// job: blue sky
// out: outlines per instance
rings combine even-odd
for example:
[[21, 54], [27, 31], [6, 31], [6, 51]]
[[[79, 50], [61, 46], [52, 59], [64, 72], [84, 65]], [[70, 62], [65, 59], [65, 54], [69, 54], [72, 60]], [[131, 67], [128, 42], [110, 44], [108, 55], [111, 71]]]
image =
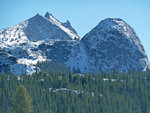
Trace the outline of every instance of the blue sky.
[[133, 27], [140, 39], [144, 47], [149, 58], [150, 60], [150, 0], [0, 0], [0, 29], [5, 28], [11, 25], [15, 25], [31, 17], [32, 17], [38, 13], [42, 15], [44, 15], [47, 11], [53, 14], [54, 17], [63, 22], [67, 20], [69, 20], [78, 33], [80, 37], [84, 36], [87, 33], [94, 27], [102, 20], [109, 17], [116, 17], [120, 18], [124, 20], [132, 27]]

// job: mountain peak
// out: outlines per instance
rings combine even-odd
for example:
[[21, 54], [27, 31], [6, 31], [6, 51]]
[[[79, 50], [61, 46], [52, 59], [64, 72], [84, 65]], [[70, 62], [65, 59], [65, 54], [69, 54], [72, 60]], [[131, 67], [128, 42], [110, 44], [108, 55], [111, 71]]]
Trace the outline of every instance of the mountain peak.
[[[108, 18], [104, 19], [104, 20], [115, 21], [115, 20], [118, 21], [124, 21], [120, 18], [119, 18], [111, 17], [113, 18]], [[103, 20], [102, 20], [102, 21], [103, 21]]]
[[107, 18], [103, 20], [99, 23], [107, 22], [111, 22], [115, 23], [120, 21], [125, 22], [120, 18]]
[[72, 31], [73, 33], [77, 34], [76, 30], [72, 27], [70, 22], [69, 21], [68, 19], [66, 22], [62, 23], [61, 24], [65, 27]]
[[60, 24], [62, 23], [54, 17], [51, 13], [47, 12], [46, 13], [44, 17], [46, 18], [53, 23], [57, 24], [55, 23]]
[[73, 39], [79, 39], [79, 38], [76, 31], [73, 29], [69, 21], [67, 19], [67, 22], [63, 23], [62, 23], [58, 20], [51, 14], [47, 12], [46, 11], [45, 18], [46, 18], [53, 24], [54, 24], [59, 27], [64, 31]]
[[[88, 59], [84, 59], [86, 58], [84, 55], [80, 54], [72, 54], [75, 56], [74, 59], [69, 61], [68, 62], [68, 66], [71, 62], [75, 62], [72, 67], [79, 68], [81, 72], [87, 72], [87, 70], [93, 70], [90, 72], [96, 72], [105, 71], [105, 72], [109, 71], [118, 70], [121, 72], [126, 72], [130, 70], [145, 70], [146, 68], [150, 69], [150, 65], [146, 54], [143, 46], [140, 40], [133, 29], [126, 22], [119, 18], [108, 18], [103, 20], [95, 27], [81, 39], [81, 46], [78, 51], [84, 51], [80, 53], [86, 52], [85, 53]], [[82, 58], [82, 60], [81, 65], [79, 59], [80, 58]], [[85, 66], [82, 66], [82, 65], [84, 61]], [[78, 57], [76, 58], [76, 56], [80, 56]]]
[[65, 22], [68, 24], [70, 24], [70, 21], [68, 20]]
[[46, 13], [44, 17], [49, 18], [50, 18], [50, 16], [54, 17], [53, 16], [51, 13], [47, 12]]
[[31, 18], [35, 18], [44, 17], [38, 13], [33, 17]]
[[45, 18], [41, 15], [38, 13], [36, 15], [28, 19], [27, 21], [30, 22], [32, 21], [33, 22], [45, 21]]
[[96, 28], [100, 30], [108, 30], [106, 31], [110, 30], [114, 30], [114, 29], [120, 32], [128, 33], [129, 35], [130, 29], [132, 30], [134, 34], [136, 34], [132, 28], [123, 20], [119, 18], [107, 18], [103, 20], [99, 22], [99, 23]]
[[111, 27], [115, 25], [124, 25], [125, 23], [126, 22], [119, 18], [107, 18], [99, 22], [98, 26], [105, 28], [106, 27]]

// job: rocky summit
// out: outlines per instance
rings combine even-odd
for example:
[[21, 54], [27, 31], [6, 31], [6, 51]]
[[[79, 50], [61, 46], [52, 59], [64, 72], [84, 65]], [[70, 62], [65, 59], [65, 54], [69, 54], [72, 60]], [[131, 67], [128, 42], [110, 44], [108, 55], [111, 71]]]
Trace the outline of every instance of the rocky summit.
[[17, 75], [24, 73], [31, 74], [37, 71], [40, 71], [40, 69], [36, 67], [37, 62], [40, 62], [48, 60], [56, 62], [60, 62], [63, 63], [72, 70], [74, 69], [78, 70], [82, 73], [86, 73], [89, 72], [93, 73], [113, 71], [117, 70], [121, 72], [126, 72], [130, 70], [138, 70], [145, 71], [146, 69], [150, 69], [150, 64], [146, 54], [140, 40], [133, 29], [126, 22], [121, 19], [117, 18], [108, 18], [103, 20], [94, 28], [82, 38], [80, 38], [75, 30], [71, 25], [69, 21], [63, 23], [59, 21], [51, 14], [47, 12], [44, 17], [38, 14], [31, 18], [15, 26], [11, 26], [5, 29], [0, 30], [0, 73], [4, 73], [9, 71]]

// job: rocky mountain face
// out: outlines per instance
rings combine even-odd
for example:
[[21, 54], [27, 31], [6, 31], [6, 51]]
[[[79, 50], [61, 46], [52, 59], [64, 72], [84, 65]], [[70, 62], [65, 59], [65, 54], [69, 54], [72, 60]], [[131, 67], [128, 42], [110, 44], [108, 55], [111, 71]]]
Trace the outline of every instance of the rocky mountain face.
[[[7, 70], [8, 70], [18, 75], [23, 73], [30, 74], [34, 73], [35, 72], [40, 70], [35, 66], [37, 62], [42, 61], [44, 61], [50, 58], [55, 61], [58, 59], [62, 61], [66, 59], [68, 54], [69, 54], [70, 49], [76, 41], [74, 40], [80, 40], [80, 39], [76, 32], [72, 27], [70, 23], [65, 24], [65, 26], [60, 22], [56, 19], [51, 14], [47, 12], [44, 17], [38, 14], [31, 18], [15, 26], [11, 26], [5, 29], [0, 30], [0, 53], [3, 54], [7, 54], [4, 56], [5, 55], [0, 55], [0, 66], [1, 72], [5, 72]], [[16, 58], [16, 62], [14, 62], [8, 63], [12, 60], [8, 56], [11, 56], [10, 55], [15, 58]], [[66, 47], [63, 47], [65, 43]], [[7, 64], [7, 66], [4, 65]], [[6, 55], [7, 57], [5, 58]]]
[[94, 28], [81, 39], [80, 38], [75, 30], [71, 25], [69, 21], [62, 23], [56, 19], [55, 19], [53, 15], [47, 12], [44, 17], [38, 14], [35, 16], [15, 26], [11, 26], [5, 29], [0, 30], [0, 73], [4, 73], [9, 70], [11, 72], [17, 75], [24, 73], [31, 74], [37, 71], [41, 71], [36, 66], [36, 62], [50, 60], [55, 62], [59, 62], [63, 63], [72, 70], [74, 69], [78, 70], [82, 73], [90, 72], [97, 73], [103, 71], [111, 71], [118, 70], [122, 72], [126, 72], [130, 70], [142, 70], [150, 69], [150, 65], [147, 56], [141, 43], [138, 37], [135, 32], [127, 23], [120, 19], [116, 18], [108, 18], [102, 21]]
[[84, 73], [89, 71], [95, 73], [102, 71], [106, 72], [114, 70], [118, 70], [122, 72], [126, 72], [130, 70], [146, 70], [148, 67], [150, 70], [150, 67], [148, 59], [140, 40], [139, 39], [134, 30], [124, 21], [118, 18], [107, 18], [99, 23], [99, 24], [83, 37], [75, 51], [76, 52], [73, 51], [69, 58], [68, 62], [67, 60], [67, 65], [72, 67], [78, 68]]

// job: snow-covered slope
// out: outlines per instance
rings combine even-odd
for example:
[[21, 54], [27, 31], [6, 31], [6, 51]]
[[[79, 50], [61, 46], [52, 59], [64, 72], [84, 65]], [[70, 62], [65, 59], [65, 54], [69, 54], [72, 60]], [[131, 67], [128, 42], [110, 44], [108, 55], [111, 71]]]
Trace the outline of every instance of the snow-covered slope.
[[[39, 71], [39, 69], [35, 66], [38, 61], [43, 61], [47, 60], [47, 58], [48, 52], [44, 52], [46, 51], [41, 48], [40, 50], [39, 47], [40, 45], [46, 43], [53, 45], [55, 41], [63, 40], [67, 42], [69, 40], [75, 42], [72, 40], [76, 39], [80, 39], [79, 38], [76, 33], [71, 30], [68, 28], [62, 25], [62, 23], [60, 22], [47, 12], [44, 17], [38, 14], [31, 18], [17, 25], [8, 27], [8, 28], [0, 30], [0, 51], [1, 53], [5, 53], [7, 55], [1, 55], [0, 60], [0, 68], [1, 72], [10, 71], [16, 74], [27, 73], [27, 74], [31, 74], [37, 71]], [[11, 62], [11, 57], [7, 57], [10, 56], [10, 55], [17, 59], [16, 62]], [[69, 27], [73, 29], [70, 24], [70, 26]]]
[[150, 65], [147, 56], [141, 43], [138, 37], [133, 29], [124, 21], [118, 18], [107, 18], [99, 23], [99, 24], [88, 33], [84, 36], [78, 45], [77, 49], [73, 50], [73, 51], [69, 58], [70, 58], [66, 63], [71, 69], [75, 68], [79, 68], [81, 72], [85, 73], [86, 72], [94, 72], [94, 73], [102, 71], [109, 71], [118, 70], [122, 72], [125, 72], [131, 70], [144, 70], [148, 67], [150, 70]]
[[71, 70], [75, 69], [79, 71], [79, 70], [83, 73], [90, 72], [95, 73], [103, 71], [109, 71], [118, 70], [124, 72], [131, 70], [144, 70], [148, 67], [150, 70], [150, 65], [147, 57], [143, 47], [138, 37], [135, 32], [127, 23], [120, 19], [116, 18], [109, 18], [102, 21], [94, 28], [88, 33], [80, 40], [76, 32], [72, 27], [69, 21], [62, 23], [53, 17], [51, 13], [46, 13], [44, 17], [38, 14], [35, 16], [15, 26], [11, 26], [5, 29], [0, 30], [0, 73], [4, 73], [8, 71], [12, 72], [15, 74], [19, 75], [23, 73], [30, 74], [40, 70], [36, 66], [37, 62], [42, 61], [49, 60], [66, 64]]

